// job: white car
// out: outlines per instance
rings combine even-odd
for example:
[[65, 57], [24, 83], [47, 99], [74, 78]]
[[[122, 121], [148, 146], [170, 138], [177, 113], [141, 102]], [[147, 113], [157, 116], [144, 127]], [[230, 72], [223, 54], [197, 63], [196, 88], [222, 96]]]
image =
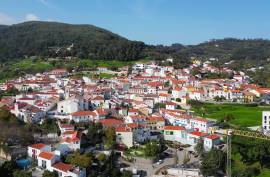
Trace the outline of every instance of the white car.
[[163, 160], [159, 160], [156, 164], [159, 165], [163, 163]]

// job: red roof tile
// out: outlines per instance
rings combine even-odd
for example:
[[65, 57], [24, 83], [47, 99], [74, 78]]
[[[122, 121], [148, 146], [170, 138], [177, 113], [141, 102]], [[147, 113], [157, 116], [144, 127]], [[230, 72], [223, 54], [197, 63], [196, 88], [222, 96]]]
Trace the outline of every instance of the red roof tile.
[[185, 130], [185, 127], [179, 126], [164, 126], [164, 130]]
[[202, 137], [207, 135], [207, 133], [197, 131], [193, 131], [193, 132], [188, 133], [196, 136]]
[[42, 152], [39, 154], [39, 158], [40, 157], [44, 159], [51, 160], [54, 156], [54, 154], [50, 152]]
[[57, 162], [59, 163], [55, 163], [55, 164], [51, 166], [54, 168], [60, 171], [67, 172], [73, 168], [73, 165], [64, 163], [62, 162]]
[[103, 119], [99, 121], [101, 122], [100, 123], [105, 126], [118, 126], [124, 123], [123, 122], [122, 120], [114, 119]]
[[33, 144], [29, 146], [32, 148], [37, 149], [41, 149], [47, 145], [40, 143], [37, 144]]
[[130, 127], [122, 126], [120, 127], [118, 127], [114, 130], [117, 132], [131, 132], [132, 131]]
[[70, 115], [75, 116], [91, 116], [89, 115], [93, 116], [96, 116], [96, 113], [92, 111], [77, 111], [79, 112], [75, 112]]
[[206, 138], [214, 140], [215, 139], [219, 139], [220, 137], [218, 135], [214, 134], [210, 135], [209, 134]]

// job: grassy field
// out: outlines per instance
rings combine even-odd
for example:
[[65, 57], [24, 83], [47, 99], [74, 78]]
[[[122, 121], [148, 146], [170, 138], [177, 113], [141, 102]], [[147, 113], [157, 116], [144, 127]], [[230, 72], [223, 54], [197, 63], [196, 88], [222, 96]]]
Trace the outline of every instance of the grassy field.
[[229, 122], [232, 124], [242, 126], [244, 127], [255, 126], [261, 125], [262, 115], [262, 111], [265, 110], [270, 110], [270, 106], [266, 106], [264, 107], [258, 106], [254, 107], [249, 105], [239, 104], [202, 104], [204, 105], [199, 108], [192, 109], [199, 115], [203, 115], [203, 117], [219, 120], [223, 119], [226, 114], [230, 114], [233, 115], [234, 119]]
[[[95, 71], [99, 66], [106, 67], [110, 68], [108, 69], [116, 70], [121, 67], [131, 65], [138, 62], [139, 63], [145, 63], [149, 61], [148, 59], [144, 59], [135, 61], [130, 61], [108, 60], [103, 60], [81, 59], [66, 60], [62, 59], [54, 60], [47, 61], [43, 59], [33, 59], [27, 58], [29, 59], [17, 59], [0, 65], [0, 83], [4, 82], [8, 79], [16, 78], [25, 74], [32, 74], [41, 72], [48, 71], [54, 68], [69, 68], [67, 69], [79, 68], [86, 71], [89, 70]], [[110, 78], [114, 75], [110, 75], [101, 73], [101, 77], [106, 78]]]
[[42, 72], [52, 69], [53, 67], [50, 63], [40, 60], [42, 59], [38, 60], [24, 59], [26, 60], [23, 60], [17, 63], [14, 63], [12, 66], [13, 69], [18, 69], [25, 72]]
[[270, 177], [270, 169], [263, 169], [260, 175], [256, 176], [259, 177]]

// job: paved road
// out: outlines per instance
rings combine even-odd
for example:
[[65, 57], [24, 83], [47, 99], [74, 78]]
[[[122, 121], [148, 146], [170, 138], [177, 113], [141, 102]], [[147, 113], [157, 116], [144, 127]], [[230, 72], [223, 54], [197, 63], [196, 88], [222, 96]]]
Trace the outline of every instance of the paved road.
[[[146, 172], [147, 172], [146, 177], [151, 177], [158, 172], [160, 172], [164, 168], [166, 167], [175, 165], [180, 164], [180, 165], [183, 164], [184, 159], [186, 155], [187, 154], [188, 154], [190, 158], [190, 159], [189, 163], [193, 163], [198, 161], [198, 159], [194, 158], [194, 156], [193, 155], [189, 155], [188, 152], [187, 150], [180, 151], [172, 148], [170, 148], [165, 151], [166, 152], [169, 154], [171, 154], [170, 156], [163, 159], [163, 163], [161, 164], [153, 163], [155, 164], [149, 163], [139, 163], [136, 161], [132, 163], [124, 161], [121, 157], [119, 160], [122, 163], [124, 163], [129, 165], [130, 166], [125, 169], [133, 171], [133, 169], [142, 170]], [[176, 156], [177, 154], [177, 158]]]

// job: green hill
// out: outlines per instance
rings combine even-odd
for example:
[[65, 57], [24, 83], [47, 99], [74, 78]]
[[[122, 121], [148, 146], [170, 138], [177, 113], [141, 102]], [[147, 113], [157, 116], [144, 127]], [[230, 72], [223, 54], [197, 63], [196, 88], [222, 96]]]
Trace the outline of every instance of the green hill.
[[75, 25], [52, 22], [40, 22], [36, 21], [34, 22], [27, 22], [9, 26], [0, 26], [0, 60], [5, 61], [12, 58], [21, 58], [27, 56], [56, 57], [62, 57], [71, 56], [81, 58], [104, 59], [109, 59], [132, 60], [142, 58], [143, 50], [145, 46], [144, 42], [131, 41], [124, 38], [107, 30], [90, 25]]

